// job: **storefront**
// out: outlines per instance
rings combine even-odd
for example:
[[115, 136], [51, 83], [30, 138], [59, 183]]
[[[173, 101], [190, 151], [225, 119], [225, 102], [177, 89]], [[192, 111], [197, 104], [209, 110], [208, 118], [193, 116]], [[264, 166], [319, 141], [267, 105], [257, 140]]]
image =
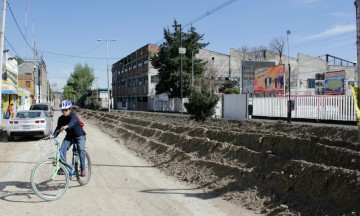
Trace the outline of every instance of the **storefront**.
[[18, 110], [16, 108], [17, 96], [18, 92], [16, 87], [10, 84], [3, 80], [1, 92], [1, 96], [2, 98], [1, 103], [2, 101], [1, 108], [1, 112], [2, 118], [5, 118], [6, 116], [6, 112], [11, 104], [13, 104], [13, 106], [14, 110]]

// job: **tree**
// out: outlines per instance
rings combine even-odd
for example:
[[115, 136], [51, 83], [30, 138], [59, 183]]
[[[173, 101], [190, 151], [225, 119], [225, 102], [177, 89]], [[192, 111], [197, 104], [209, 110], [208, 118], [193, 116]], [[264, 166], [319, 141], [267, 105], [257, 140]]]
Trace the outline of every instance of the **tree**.
[[79, 64], [75, 65], [74, 70], [74, 72], [70, 74], [70, 76], [67, 81], [67, 83], [64, 89], [63, 95], [64, 99], [76, 101], [81, 104], [80, 105], [80, 106], [84, 106], [85, 101], [91, 90], [92, 85], [95, 78], [93, 68], [90, 68], [86, 62], [84, 66], [79, 63]]
[[62, 96], [64, 100], [74, 100], [74, 90], [71, 86], [67, 85], [65, 85], [64, 88], [63, 92], [63, 96]]
[[238, 81], [234, 80], [227, 80], [222, 86], [219, 90], [220, 93], [231, 94], [239, 94], [240, 92], [240, 90], [238, 86], [236, 85], [238, 85]]
[[271, 41], [269, 46], [271, 51], [272, 51], [278, 54], [279, 56], [279, 64], [282, 64], [282, 57], [284, 52], [285, 40], [283, 37], [278, 37], [280, 38], [276, 38]]
[[[171, 97], [180, 97], [181, 95], [180, 91], [181, 87], [180, 60], [178, 48], [180, 47], [180, 34], [182, 39], [182, 46], [186, 49], [186, 53], [182, 57], [183, 71], [182, 69], [183, 81], [182, 85], [183, 89], [183, 97], [186, 97], [190, 95], [191, 88], [192, 66], [192, 53], [194, 56], [200, 51], [198, 50], [206, 47], [209, 43], [200, 43], [203, 39], [203, 35], [198, 34], [193, 26], [190, 28], [187, 33], [181, 32], [175, 19], [172, 26], [174, 30], [172, 33], [169, 28], [164, 29], [164, 36], [165, 42], [160, 45], [159, 52], [155, 54], [151, 57], [152, 64], [159, 72], [159, 83], [157, 84], [155, 89], [157, 94], [166, 93]], [[194, 59], [194, 76], [195, 80], [203, 75], [205, 63], [200, 59]]]
[[17, 56], [13, 57], [15, 58], [18, 64], [19, 65], [25, 62], [21, 57]]
[[216, 95], [214, 90], [208, 87], [210, 83], [210, 79], [203, 78], [199, 88], [195, 88], [191, 89], [191, 94], [189, 98], [188, 103], [183, 104], [187, 110], [191, 115], [191, 119], [193, 119], [196, 121], [202, 121], [203, 124], [206, 119], [208, 119], [215, 114], [215, 107], [220, 97]]

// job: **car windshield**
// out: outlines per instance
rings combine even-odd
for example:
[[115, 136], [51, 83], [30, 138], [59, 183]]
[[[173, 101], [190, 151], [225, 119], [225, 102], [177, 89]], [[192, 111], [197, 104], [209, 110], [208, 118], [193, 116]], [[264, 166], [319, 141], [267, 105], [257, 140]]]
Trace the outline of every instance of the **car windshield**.
[[33, 105], [31, 109], [34, 110], [46, 110], [44, 111], [48, 110], [48, 106], [46, 105]]
[[20, 112], [16, 114], [16, 117], [19, 118], [37, 118], [41, 116], [41, 112]]

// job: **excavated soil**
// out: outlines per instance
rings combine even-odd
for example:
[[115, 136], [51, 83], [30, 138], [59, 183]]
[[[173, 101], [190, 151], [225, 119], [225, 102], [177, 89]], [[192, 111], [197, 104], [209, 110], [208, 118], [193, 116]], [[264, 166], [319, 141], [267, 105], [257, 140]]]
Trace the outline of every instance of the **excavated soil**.
[[220, 197], [255, 211], [269, 215], [360, 215], [360, 146], [357, 142], [357, 130], [353, 128], [277, 123], [254, 121], [242, 121], [219, 119], [213, 119], [209, 124], [203, 124], [192, 121], [188, 115], [126, 111], [119, 111], [105, 112], [81, 109], [77, 111], [82, 117], [95, 123], [104, 131], [123, 143], [129, 148], [168, 174], [204, 190], [204, 198]]

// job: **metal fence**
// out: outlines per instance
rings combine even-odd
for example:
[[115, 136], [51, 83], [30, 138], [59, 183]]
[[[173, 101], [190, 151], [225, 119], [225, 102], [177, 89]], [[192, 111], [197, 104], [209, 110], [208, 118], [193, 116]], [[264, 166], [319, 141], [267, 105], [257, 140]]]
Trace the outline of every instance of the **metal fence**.
[[[290, 98], [295, 101], [294, 111], [292, 109], [292, 118], [316, 119], [323, 120], [351, 121], [356, 121], [356, 115], [355, 111], [354, 100], [352, 96], [295, 96]], [[268, 97], [266, 98], [253, 98], [251, 99], [253, 107], [253, 115], [255, 116], [278, 117], [287, 118], [287, 109], [288, 97]]]

